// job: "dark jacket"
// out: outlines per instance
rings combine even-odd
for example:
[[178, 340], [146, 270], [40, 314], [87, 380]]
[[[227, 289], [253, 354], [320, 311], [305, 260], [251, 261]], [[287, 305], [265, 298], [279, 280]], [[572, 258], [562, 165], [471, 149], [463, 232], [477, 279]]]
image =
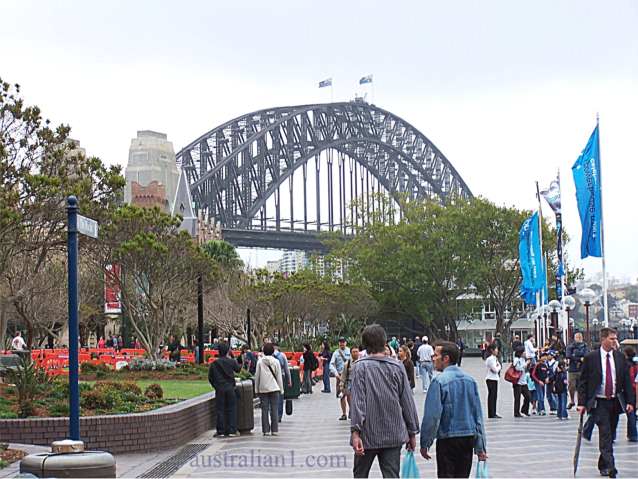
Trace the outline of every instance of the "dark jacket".
[[543, 383], [544, 385], [546, 379], [550, 378], [550, 370], [548, 366], [544, 361], [539, 361], [536, 365], [532, 371], [531, 375], [534, 380], [538, 383]]
[[217, 390], [221, 390], [234, 389], [235, 385], [235, 380], [234, 373], [239, 372], [241, 368], [239, 364], [235, 359], [228, 357], [222, 357], [210, 364], [208, 375], [208, 379], [211, 386]]
[[524, 350], [524, 344], [519, 340], [514, 340], [512, 343], [512, 350], [514, 353], [518, 351], [519, 350]]
[[584, 342], [577, 343], [573, 342], [567, 346], [566, 351], [566, 357], [569, 361], [569, 373], [576, 373], [580, 372], [582, 365], [582, 360], [589, 351], [588, 345]]
[[419, 341], [414, 343], [413, 347], [411, 350], [411, 358], [414, 365], [418, 364], [418, 356], [417, 352], [419, 347], [423, 344]]
[[307, 351], [303, 353], [304, 367], [304, 371], [307, 370], [313, 371], [318, 368], [317, 367], [317, 362], [313, 352], [311, 351]]
[[414, 389], [415, 387], [415, 373], [414, 364], [411, 359], [406, 359], [403, 363], [404, 366], [408, 377], [411, 388]]
[[[597, 389], [602, 383], [602, 365], [600, 353], [600, 348], [596, 348], [585, 356], [581, 370], [581, 374], [578, 386], [578, 406], [585, 406], [589, 411], [595, 406]], [[617, 351], [613, 351], [613, 355], [616, 371], [616, 394], [624, 411], [626, 404], [635, 404], [635, 397], [633, 386], [630, 381], [629, 369], [624, 354]]]
[[561, 394], [567, 392], [567, 372], [558, 370], [554, 376], [553, 389], [553, 394]]

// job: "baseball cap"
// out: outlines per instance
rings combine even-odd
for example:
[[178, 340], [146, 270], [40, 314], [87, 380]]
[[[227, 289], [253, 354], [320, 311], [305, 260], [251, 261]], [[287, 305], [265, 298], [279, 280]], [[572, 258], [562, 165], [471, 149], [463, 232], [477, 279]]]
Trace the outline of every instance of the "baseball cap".
[[423, 336], [422, 339], [422, 341], [428, 341], [428, 337], [427, 336]]
[[344, 337], [340, 337], [339, 340], [339, 342], [346, 342], [346, 338]]

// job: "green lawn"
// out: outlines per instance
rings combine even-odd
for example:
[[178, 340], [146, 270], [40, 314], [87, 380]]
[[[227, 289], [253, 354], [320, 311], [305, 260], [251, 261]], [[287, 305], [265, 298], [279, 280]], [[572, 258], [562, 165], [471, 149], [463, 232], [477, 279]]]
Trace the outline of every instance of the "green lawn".
[[[188, 399], [212, 391], [210, 384], [205, 380], [138, 380], [134, 382], [144, 391], [147, 386], [154, 383], [160, 384], [164, 392], [164, 398], [169, 399]], [[92, 384], [96, 381], [86, 381]]]

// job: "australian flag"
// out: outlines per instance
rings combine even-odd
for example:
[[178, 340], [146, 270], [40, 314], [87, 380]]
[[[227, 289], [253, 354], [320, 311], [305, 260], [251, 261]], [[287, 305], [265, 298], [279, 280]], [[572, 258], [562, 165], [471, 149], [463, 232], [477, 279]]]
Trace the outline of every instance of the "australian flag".
[[319, 82], [319, 88], [323, 88], [325, 87], [332, 86], [332, 78], [329, 78], [325, 80]]
[[370, 83], [374, 82], [373, 81], [373, 77], [372, 75], [368, 75], [363, 77], [359, 80], [359, 83], [360, 85]]

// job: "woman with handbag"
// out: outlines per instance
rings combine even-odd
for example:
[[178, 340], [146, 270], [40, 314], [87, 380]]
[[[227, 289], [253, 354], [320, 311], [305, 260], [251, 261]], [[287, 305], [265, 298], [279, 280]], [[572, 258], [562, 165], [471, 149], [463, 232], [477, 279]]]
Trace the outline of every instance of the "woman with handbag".
[[266, 343], [263, 347], [263, 355], [257, 362], [255, 377], [255, 390], [260, 399], [261, 405], [261, 412], [262, 432], [265, 437], [271, 434], [274, 436], [278, 435], [278, 407], [280, 394], [283, 394], [284, 390], [281, 368], [279, 361], [273, 356], [274, 352], [274, 347], [272, 343]]
[[[513, 384], [514, 402], [514, 417], [521, 417], [521, 415], [529, 416], [530, 396], [525, 376], [525, 373], [527, 369], [527, 361], [523, 356], [524, 351], [520, 350], [515, 352], [514, 360], [512, 367], [518, 374], [518, 380]], [[524, 400], [522, 409], [520, 403], [520, 396], [523, 395]]]

